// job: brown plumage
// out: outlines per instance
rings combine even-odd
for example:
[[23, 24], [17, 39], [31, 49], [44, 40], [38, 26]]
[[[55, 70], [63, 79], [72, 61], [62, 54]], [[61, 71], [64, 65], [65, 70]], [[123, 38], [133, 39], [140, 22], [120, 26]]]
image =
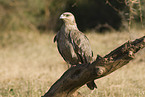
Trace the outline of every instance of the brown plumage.
[[[83, 33], [78, 30], [77, 25], [75, 21], [75, 19], [73, 15], [74, 14], [68, 13], [70, 12], [67, 12], [63, 13], [60, 17], [64, 22], [64, 23], [60, 30], [57, 34], [54, 39], [54, 42], [57, 41], [57, 44], [58, 50], [61, 55], [66, 62], [72, 65], [75, 65], [85, 63], [91, 63], [93, 60], [93, 52], [92, 52], [90, 44], [88, 39]], [[97, 87], [94, 82], [94, 81], [87, 83], [87, 86], [92, 90]]]

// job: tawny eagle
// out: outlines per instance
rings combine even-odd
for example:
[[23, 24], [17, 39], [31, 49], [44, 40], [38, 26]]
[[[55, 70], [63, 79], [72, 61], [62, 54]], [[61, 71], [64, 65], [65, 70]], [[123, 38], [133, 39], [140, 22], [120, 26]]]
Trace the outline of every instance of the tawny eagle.
[[[60, 30], [54, 38], [54, 42], [57, 41], [57, 44], [58, 50], [61, 55], [66, 62], [72, 65], [82, 64], [87, 63], [91, 63], [93, 60], [93, 52], [92, 52], [90, 44], [88, 38], [83, 34], [85, 33], [83, 33], [78, 30], [74, 15], [73, 14], [69, 12], [67, 12], [63, 13], [60, 17], [60, 19], [62, 19], [64, 23], [61, 28]], [[94, 81], [92, 81], [87, 83], [87, 85], [92, 91], [95, 88], [97, 88], [96, 83], [95, 85]]]

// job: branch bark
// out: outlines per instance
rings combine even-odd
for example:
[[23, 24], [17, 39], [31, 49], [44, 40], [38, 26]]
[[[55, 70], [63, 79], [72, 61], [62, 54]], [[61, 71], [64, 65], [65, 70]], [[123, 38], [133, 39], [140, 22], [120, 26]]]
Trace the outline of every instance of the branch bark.
[[81, 64], [74, 67], [69, 68], [51, 87], [48, 91], [44, 96], [45, 97], [71, 97], [74, 92], [79, 88], [88, 82], [105, 76], [120, 68], [125, 65], [131, 60], [135, 57], [135, 53], [136, 53], [140, 50], [145, 47], [145, 36], [142, 37], [133, 41], [129, 41], [125, 43], [116, 49], [111, 52], [107, 55], [103, 57], [102, 57], [98, 55], [96, 60], [92, 63], [90, 64]]

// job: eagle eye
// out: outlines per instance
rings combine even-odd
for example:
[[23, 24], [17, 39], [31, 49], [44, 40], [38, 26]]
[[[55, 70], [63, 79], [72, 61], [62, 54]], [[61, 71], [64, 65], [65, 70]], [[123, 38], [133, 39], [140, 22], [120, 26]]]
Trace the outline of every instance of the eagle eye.
[[68, 14], [66, 14], [66, 17], [71, 16]]

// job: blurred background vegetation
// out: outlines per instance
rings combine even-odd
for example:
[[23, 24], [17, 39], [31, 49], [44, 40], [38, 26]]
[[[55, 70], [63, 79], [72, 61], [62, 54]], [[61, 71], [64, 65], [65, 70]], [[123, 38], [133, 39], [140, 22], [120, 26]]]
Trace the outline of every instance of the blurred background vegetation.
[[[62, 21], [58, 19], [62, 13], [66, 11], [70, 11], [75, 15], [78, 26], [81, 31], [84, 31], [90, 41], [90, 42], [94, 56], [98, 54], [102, 56], [106, 55], [108, 53], [128, 40], [133, 40], [137, 38], [141, 37], [145, 35], [145, 29], [141, 29], [145, 24], [145, 0], [0, 0], [0, 78], [0, 97], [39, 97], [43, 95], [51, 86], [68, 68], [66, 62], [62, 58], [57, 50], [56, 45], [53, 41], [55, 34], [60, 28]], [[87, 97], [145, 97], [145, 56], [145, 48], [136, 55], [135, 60], [131, 61], [128, 65], [105, 77], [101, 79], [96, 80], [98, 87], [99, 88], [91, 92], [85, 85], [79, 89], [79, 92]], [[112, 33], [101, 33], [103, 32], [110, 32]]]
[[145, 14], [145, 1], [143, 0], [0, 0], [0, 27], [1, 31], [8, 31], [29, 30], [45, 32], [53, 31], [57, 31], [60, 26], [61, 26], [61, 22], [59, 20], [59, 15], [66, 11], [72, 12], [75, 15], [78, 26], [81, 31], [92, 30], [99, 31], [97, 32], [102, 32], [106, 30], [114, 30], [127, 29], [134, 23], [144, 26], [145, 22], [144, 18]]

